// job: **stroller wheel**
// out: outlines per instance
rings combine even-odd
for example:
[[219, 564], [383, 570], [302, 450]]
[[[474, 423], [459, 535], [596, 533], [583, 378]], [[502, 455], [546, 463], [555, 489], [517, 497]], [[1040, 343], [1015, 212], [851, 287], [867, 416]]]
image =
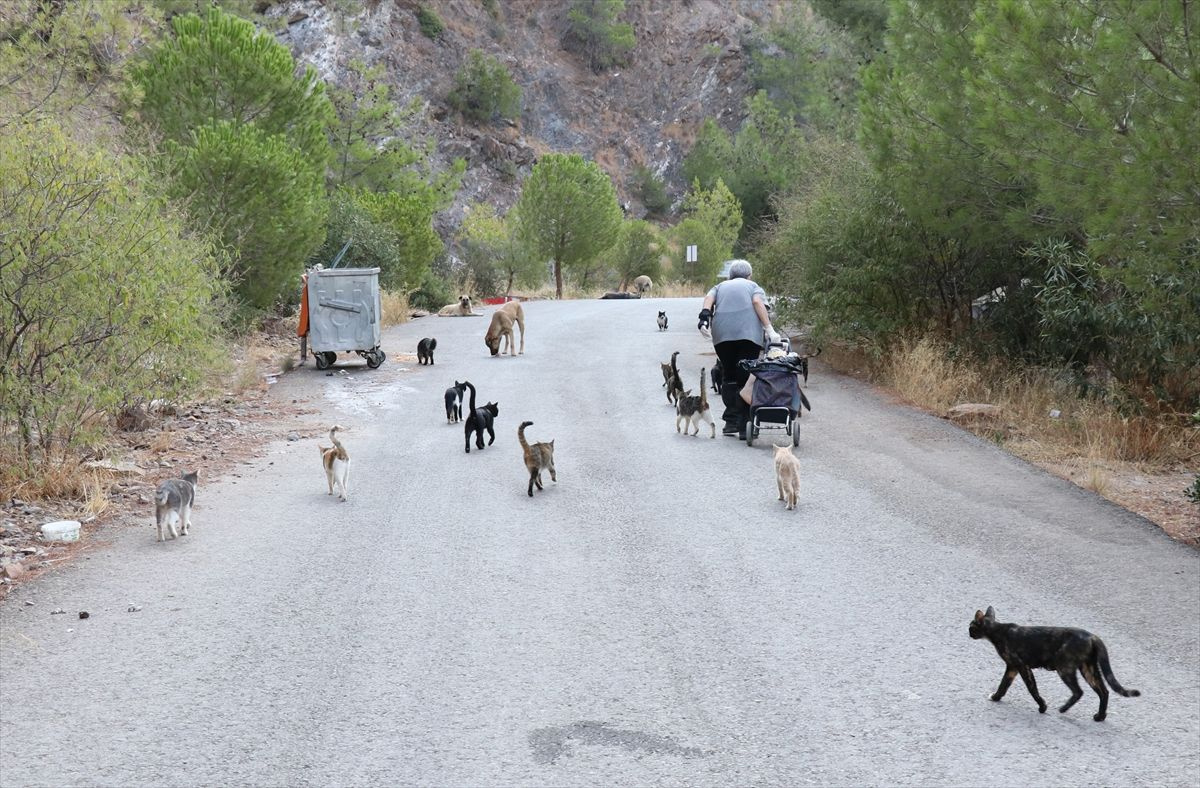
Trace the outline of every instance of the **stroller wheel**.
[[753, 420], [748, 420], [745, 426], [745, 434], [747, 445], [752, 447], [755, 435], [757, 431]]
[[799, 434], [798, 430], [799, 424], [799, 417], [791, 422], [790, 430], [792, 439], [792, 446], [797, 447], [799, 443]]

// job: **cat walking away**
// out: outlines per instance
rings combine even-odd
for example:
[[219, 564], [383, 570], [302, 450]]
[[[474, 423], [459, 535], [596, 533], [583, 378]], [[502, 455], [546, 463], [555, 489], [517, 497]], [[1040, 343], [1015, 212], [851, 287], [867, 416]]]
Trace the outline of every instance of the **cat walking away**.
[[468, 413], [465, 423], [465, 453], [470, 453], [471, 434], [476, 433], [476, 445], [479, 450], [483, 450], [485, 446], [483, 439], [485, 429], [490, 437], [487, 445], [492, 445], [495, 439], [494, 426], [494, 420], [498, 413], [498, 403], [491, 402], [482, 407], [476, 407], [476, 389], [469, 381], [463, 384], [470, 390], [469, 407]]
[[329, 490], [327, 494], [333, 495], [336, 486], [339, 494], [339, 500], [344, 501], [348, 500], [348, 476], [350, 459], [346, 450], [336, 436], [341, 427], [336, 425], [331, 428], [329, 435], [334, 447], [318, 446], [322, 458], [322, 462], [326, 475]]
[[684, 392], [683, 385], [679, 375], [677, 364], [677, 357], [680, 351], [675, 351], [672, 355], [669, 364], [663, 364], [662, 363], [668, 402], [673, 405], [677, 404], [679, 396]]
[[657, 321], [658, 327], [660, 331], [666, 331], [668, 328], [668, 319], [665, 311], [658, 311]]
[[535, 484], [539, 491], [543, 489], [541, 478], [542, 469], [548, 470], [552, 481], [557, 482], [553, 456], [554, 450], [554, 441], [529, 444], [525, 438], [524, 431], [527, 426], [531, 426], [534, 422], [526, 421], [520, 424], [518, 430], [518, 436], [523, 452], [525, 465], [530, 475], [528, 489], [528, 496], [533, 498], [533, 489]]
[[446, 414], [448, 423], [456, 423], [462, 420], [462, 402], [464, 393], [466, 388], [466, 384], [455, 381], [454, 385], [446, 390], [444, 396]]
[[1056, 671], [1072, 693], [1067, 702], [1059, 708], [1060, 714], [1067, 711], [1084, 695], [1076, 677], [1077, 670], [1100, 698], [1099, 711], [1092, 717], [1097, 722], [1105, 720], [1109, 696], [1108, 686], [1124, 697], [1139, 697], [1140, 691], [1124, 689], [1112, 673], [1106, 646], [1100, 638], [1082, 629], [1018, 625], [998, 622], [993, 608], [989, 606], [986, 613], [978, 610], [969, 625], [969, 634], [972, 639], [988, 639], [1007, 666], [1000, 684], [990, 699], [1000, 702], [1016, 676], [1020, 675], [1042, 714], [1048, 707], [1038, 692], [1032, 669], [1038, 668]]
[[438, 341], [434, 338], [422, 338], [419, 343], [417, 350], [418, 360], [419, 364], [423, 364], [434, 365], [433, 353]]
[[174, 539], [190, 533], [190, 514], [195, 498], [195, 488], [198, 482], [198, 473], [184, 473], [180, 478], [164, 480], [157, 488], [155, 498], [157, 541], [165, 541], [164, 525]]
[[796, 510], [800, 477], [800, 463], [789, 446], [774, 445], [774, 465], [779, 495], [778, 500], [785, 501], [785, 508], [789, 510]]
[[684, 426], [684, 435], [688, 434], [689, 429], [695, 427], [693, 435], [698, 436], [700, 429], [700, 422], [705, 421], [710, 425], [711, 433], [710, 437], [715, 439], [715, 423], [712, 418], [706, 394], [705, 371], [702, 367], [700, 374], [700, 394], [696, 396], [691, 395], [689, 391], [678, 396], [676, 407], [677, 413], [676, 426], [679, 433], [681, 422]]

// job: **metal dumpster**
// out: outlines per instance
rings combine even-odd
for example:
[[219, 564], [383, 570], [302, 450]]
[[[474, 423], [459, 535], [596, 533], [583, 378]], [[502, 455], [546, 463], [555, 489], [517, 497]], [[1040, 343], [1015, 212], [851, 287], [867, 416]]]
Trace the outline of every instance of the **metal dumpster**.
[[319, 369], [327, 369], [335, 363], [339, 352], [355, 352], [364, 358], [371, 369], [378, 368], [387, 357], [379, 347], [381, 334], [380, 309], [379, 268], [347, 268], [325, 269], [316, 268], [307, 273], [302, 310], [301, 325], [306, 328], [305, 337]]

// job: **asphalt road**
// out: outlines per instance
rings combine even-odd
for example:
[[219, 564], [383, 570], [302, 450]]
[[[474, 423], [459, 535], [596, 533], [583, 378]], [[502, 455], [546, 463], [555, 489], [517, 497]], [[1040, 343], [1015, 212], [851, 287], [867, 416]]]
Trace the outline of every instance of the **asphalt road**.
[[[110, 545], [14, 593], [0, 608], [0, 782], [3, 786], [382, 785], [1049, 785], [1200, 784], [1200, 553], [1174, 543], [1148, 523], [939, 420], [895, 404], [862, 385], [816, 366], [807, 391], [815, 409], [800, 425], [803, 484], [796, 513], [776, 501], [770, 444], [677, 436], [657, 365], [678, 348], [688, 383], [714, 359], [693, 326], [699, 300], [529, 303], [526, 355], [491, 359], [481, 341], [487, 318], [426, 318], [389, 331], [385, 367], [329, 377], [307, 366], [275, 386], [279, 398], [311, 397], [339, 424], [353, 460], [349, 503], [327, 497], [314, 439], [276, 445], [234, 477], [200, 487], [191, 537], [158, 545], [152, 524], [118, 533]], [[974, 610], [992, 604], [1002, 620], [1083, 627], [1105, 638], [1117, 677], [1143, 697], [1113, 697], [1106, 723], [1093, 723], [1094, 693], [1064, 716], [1054, 710], [1070, 694], [1053, 673], [1037, 673], [1051, 712], [1041, 716], [1019, 681], [1000, 704], [988, 701], [1004, 669], [993, 649], [966, 634]], [[462, 429], [445, 423], [441, 392], [466, 377], [500, 407], [496, 445], [464, 455]], [[530, 501], [515, 430], [527, 419], [531, 439], [555, 439], [559, 480]], [[427, 334], [439, 341], [433, 368], [398, 363]], [[654, 326], [659, 307], [673, 320], [666, 334]]]

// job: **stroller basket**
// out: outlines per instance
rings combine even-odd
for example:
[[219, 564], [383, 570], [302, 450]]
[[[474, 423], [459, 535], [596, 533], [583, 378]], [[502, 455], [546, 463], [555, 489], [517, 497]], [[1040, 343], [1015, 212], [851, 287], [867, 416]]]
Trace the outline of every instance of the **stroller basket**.
[[795, 372], [788, 370], [764, 367], [754, 372], [755, 378], [752, 393], [751, 408], [783, 408], [794, 413], [799, 410], [801, 406], [799, 383]]

